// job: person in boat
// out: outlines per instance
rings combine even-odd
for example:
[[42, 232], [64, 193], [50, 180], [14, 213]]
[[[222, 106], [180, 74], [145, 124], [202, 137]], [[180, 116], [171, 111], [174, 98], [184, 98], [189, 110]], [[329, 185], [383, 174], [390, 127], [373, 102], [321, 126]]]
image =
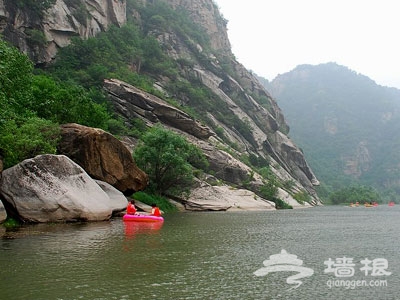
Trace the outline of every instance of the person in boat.
[[133, 199], [128, 202], [128, 203], [126, 211], [127, 214], [134, 215], [136, 214], [137, 210], [135, 206], [135, 201]]
[[161, 215], [160, 209], [158, 208], [156, 204], [152, 204], [151, 207], [152, 207], [151, 214], [153, 216], [155, 216], [160, 217]]

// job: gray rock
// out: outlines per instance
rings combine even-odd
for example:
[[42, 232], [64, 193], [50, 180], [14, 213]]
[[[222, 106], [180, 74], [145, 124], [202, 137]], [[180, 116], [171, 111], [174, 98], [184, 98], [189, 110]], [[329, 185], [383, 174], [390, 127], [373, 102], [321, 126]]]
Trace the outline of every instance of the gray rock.
[[[48, 9], [41, 20], [37, 20], [34, 13], [28, 6], [20, 7], [13, 5], [5, 6], [2, 0], [0, 3], [0, 31], [4, 36], [6, 40], [12, 41], [21, 51], [25, 53], [36, 63], [44, 63], [51, 62], [57, 54], [58, 49], [66, 46], [70, 43], [71, 37], [76, 36], [83, 38], [87, 38], [92, 37], [105, 30], [111, 25], [121, 26], [126, 23], [126, 0], [81, 0], [79, 5], [71, 5], [70, 1], [58, 0], [52, 7]], [[35, 44], [29, 43], [29, 39], [26, 33], [26, 28], [33, 28], [42, 32], [46, 39], [46, 43], [39, 47]], [[75, 17], [78, 15], [82, 17]]]
[[7, 216], [7, 214], [4, 207], [3, 203], [0, 200], [0, 224], [2, 223], [6, 220]]
[[203, 184], [203, 185], [193, 190], [192, 191], [190, 197], [185, 202], [185, 206], [187, 210], [198, 211], [227, 211], [225, 210], [234, 211], [241, 210], [245, 211], [250, 210], [275, 210], [275, 204], [260, 197], [259, 197], [254, 193], [245, 189], [233, 189], [232, 187], [224, 185], [220, 186], [214, 186]]
[[155, 96], [117, 79], [106, 79], [104, 82], [104, 88], [111, 96], [116, 112], [127, 120], [136, 117], [144, 118], [154, 123], [161, 121], [160, 122], [188, 133], [200, 139], [204, 139], [204, 140], [213, 135], [212, 130], [208, 127], [203, 125], [199, 122], [191, 117], [186, 113], [176, 108]]
[[19, 164], [11, 168], [4, 170], [0, 183], [0, 192], [2, 197], [7, 203], [12, 210], [13, 215], [25, 222], [52, 222], [75, 221], [95, 221], [108, 220], [111, 216], [113, 211], [122, 209], [122, 198], [116, 201], [114, 196], [111, 198], [82, 168], [67, 157], [62, 155], [39, 155], [34, 158], [25, 160]]
[[99, 180], [95, 180], [96, 182], [109, 197], [114, 207], [113, 214], [125, 211], [128, 202], [127, 198], [123, 195], [123, 193], [118, 190], [111, 185], [106, 182], [104, 182]]

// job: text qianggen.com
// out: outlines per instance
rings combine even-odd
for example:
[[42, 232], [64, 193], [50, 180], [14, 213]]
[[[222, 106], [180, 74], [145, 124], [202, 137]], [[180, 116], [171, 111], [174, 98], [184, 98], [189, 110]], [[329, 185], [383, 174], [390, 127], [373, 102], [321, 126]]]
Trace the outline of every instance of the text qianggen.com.
[[388, 287], [387, 280], [344, 280], [334, 279], [332, 280], [328, 280], [326, 284], [330, 289], [334, 288], [338, 288], [353, 289], [365, 287]]

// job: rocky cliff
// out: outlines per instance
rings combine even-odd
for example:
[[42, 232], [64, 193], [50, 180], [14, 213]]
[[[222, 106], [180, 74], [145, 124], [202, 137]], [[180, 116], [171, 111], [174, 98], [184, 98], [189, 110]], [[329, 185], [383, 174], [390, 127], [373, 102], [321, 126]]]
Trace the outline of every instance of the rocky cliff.
[[[163, 100], [116, 79], [106, 79], [104, 87], [111, 99], [117, 113], [127, 120], [139, 117], [149, 125], [159, 122], [182, 134], [201, 147], [208, 157], [216, 177], [231, 185], [247, 189], [259, 194], [261, 188], [268, 180], [242, 161], [240, 157], [251, 157], [264, 164], [278, 180], [278, 197], [293, 204], [295, 195], [304, 191], [310, 195], [312, 204], [321, 203], [313, 187], [319, 184], [300, 150], [287, 136], [289, 129], [280, 108], [253, 74], [234, 59], [227, 35], [226, 20], [221, 16], [215, 3], [211, 0], [165, 0], [164, 2], [175, 9], [185, 9], [192, 20], [206, 32], [209, 42], [209, 49], [205, 49], [203, 45], [170, 27], [153, 28], [146, 33], [155, 37], [163, 47], [168, 56], [177, 61], [191, 61], [181, 65], [178, 78], [169, 78], [151, 73], [156, 82], [155, 87], [165, 95], [171, 93], [169, 87], [173, 81], [189, 81], [194, 79], [213, 93], [213, 97], [222, 106], [227, 107], [225, 114], [232, 115], [245, 126], [245, 131], [222, 120], [220, 116], [221, 111], [198, 107], [206, 117], [207, 124], [202, 124], [179, 109], [168, 104]], [[4, 37], [25, 52], [38, 65], [51, 62], [56, 56], [58, 48], [67, 46], [72, 36], [87, 38], [107, 29], [111, 25], [122, 26], [129, 19], [143, 27], [143, 19], [137, 6], [144, 5], [151, 5], [156, 1], [138, 1], [135, 5], [128, 7], [125, 0], [83, 0], [77, 1], [57, 0], [44, 11], [42, 16], [34, 15], [9, 0], [0, 0], [0, 30]], [[173, 96], [184, 106], [192, 106], [192, 100], [189, 95], [180, 93]]]
[[[41, 3], [49, 3], [49, 6], [29, 6], [31, 1], [26, 1], [25, 7], [20, 1], [8, 0], [0, 0], [0, 31], [6, 39], [10, 41], [22, 51], [28, 55], [35, 63], [40, 64], [48, 63], [55, 58], [58, 49], [69, 44], [72, 37], [77, 36], [84, 38], [92, 37], [102, 31], [106, 30], [112, 24], [118, 26], [122, 26], [126, 21], [126, 0], [93, 0], [77, 1], [59, 0], [41, 1]], [[43, 8], [47, 10], [42, 11]]]

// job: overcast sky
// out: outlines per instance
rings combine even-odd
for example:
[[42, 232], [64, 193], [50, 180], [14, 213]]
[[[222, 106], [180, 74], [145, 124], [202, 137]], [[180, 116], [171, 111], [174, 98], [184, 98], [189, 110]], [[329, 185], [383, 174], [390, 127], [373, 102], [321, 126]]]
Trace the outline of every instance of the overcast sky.
[[298, 65], [305, 64], [317, 65], [321, 63], [334, 62], [347, 67], [356, 72], [367, 76], [378, 84], [400, 88], [400, 1], [396, 0], [250, 0], [243, 1], [235, 0], [214, 0], [219, 7], [222, 14], [228, 21], [228, 33], [233, 52], [239, 62], [259, 75], [271, 80], [279, 74], [289, 72]]

